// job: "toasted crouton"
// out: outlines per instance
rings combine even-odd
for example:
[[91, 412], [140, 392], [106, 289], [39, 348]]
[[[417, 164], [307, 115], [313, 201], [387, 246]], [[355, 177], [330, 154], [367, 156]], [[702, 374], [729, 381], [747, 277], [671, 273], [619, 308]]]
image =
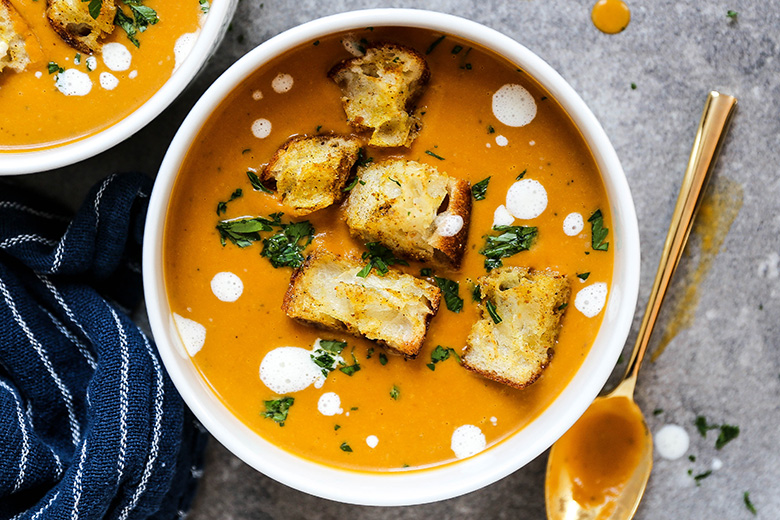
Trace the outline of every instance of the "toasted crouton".
[[459, 267], [465, 247], [469, 226], [471, 207], [470, 185], [467, 181], [456, 179], [438, 171], [434, 166], [401, 159], [389, 159], [359, 168], [358, 175], [360, 181], [351, 191], [345, 207], [346, 222], [352, 234], [367, 242], [380, 241], [399, 256], [422, 261], [442, 260], [454, 267]]
[[283, 204], [291, 208], [291, 213], [300, 216], [328, 206], [342, 199], [344, 195], [343, 191], [351, 169], [358, 157], [360, 148], [360, 141], [357, 137], [334, 136], [299, 136], [291, 138], [279, 149], [262, 171], [261, 180], [274, 179]]
[[330, 70], [329, 77], [337, 83], [343, 94], [342, 101], [349, 123], [359, 130], [374, 130], [368, 145], [379, 147], [389, 147], [410, 146], [421, 128], [421, 121], [414, 111], [414, 105], [428, 83], [430, 71], [424, 57], [413, 49], [390, 43], [381, 43], [367, 48], [364, 56], [344, 60]]
[[[532, 270], [520, 267], [504, 267], [493, 270], [478, 281], [482, 297], [480, 307], [482, 318], [473, 325], [462, 359], [465, 367], [490, 379], [518, 388], [526, 387], [535, 381], [550, 362], [558, 335], [562, 316], [571, 291], [568, 279], [558, 273]], [[490, 316], [493, 309], [495, 316]]]
[[26, 69], [28, 65], [42, 59], [42, 52], [40, 48], [40, 44], [35, 36], [30, 30], [23, 18], [8, 0], [0, 0], [0, 72], [7, 67], [17, 72], [21, 72]]
[[418, 354], [427, 332], [428, 323], [438, 309], [440, 298], [440, 290], [429, 282], [392, 269], [381, 277], [373, 271], [364, 278], [357, 276], [364, 264], [353, 258], [339, 256], [324, 250], [318, 250], [308, 257], [303, 266], [294, 271], [282, 307], [288, 317], [332, 330], [343, 331], [375, 341], [408, 358], [413, 358]]
[[102, 40], [113, 32], [116, 9], [114, 0], [103, 0], [97, 18], [93, 18], [90, 12], [90, 6], [93, 2], [82, 0], [47, 0], [47, 16], [51, 26], [63, 40], [76, 50], [86, 53], [96, 53], [102, 48]]

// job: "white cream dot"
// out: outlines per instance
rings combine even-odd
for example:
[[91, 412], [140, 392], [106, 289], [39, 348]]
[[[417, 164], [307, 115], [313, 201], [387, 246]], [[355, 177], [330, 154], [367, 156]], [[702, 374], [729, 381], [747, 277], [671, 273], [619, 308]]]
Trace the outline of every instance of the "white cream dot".
[[102, 59], [107, 68], [112, 71], [124, 71], [129, 69], [132, 61], [132, 56], [130, 52], [123, 44], [115, 42], [103, 44], [102, 53]]
[[369, 435], [366, 439], [366, 443], [369, 447], [373, 449], [374, 447], [375, 449], [378, 444], [378, 437], [374, 435]]
[[689, 448], [690, 440], [688, 433], [681, 426], [670, 424], [664, 426], [658, 430], [654, 436], [654, 440], [657, 452], [663, 458], [670, 460], [676, 460], [683, 456]]
[[486, 143], [486, 147], [489, 148], [491, 148], [491, 143]]
[[35, 73], [35, 77], [39, 79], [40, 78], [42, 77], [42, 72], [40, 71], [36, 71]]
[[605, 305], [608, 292], [607, 284], [603, 282], [596, 282], [580, 290], [575, 297], [575, 308], [587, 317], [592, 318], [599, 314]]
[[333, 392], [326, 392], [318, 399], [318, 411], [323, 415], [328, 416], [332, 416], [343, 413], [343, 409], [341, 407], [341, 403], [339, 395]]
[[573, 212], [566, 216], [563, 222], [563, 230], [566, 235], [571, 236], [576, 236], [583, 230], [584, 226], [584, 221], [582, 215], [579, 213]]
[[505, 136], [501, 135], [497, 135], [499, 136], [496, 136], [495, 141], [498, 146], [504, 147], [508, 145], [508, 140]]
[[478, 453], [485, 449], [486, 445], [486, 439], [483, 433], [477, 426], [471, 425], [466, 425], [456, 428], [452, 435], [451, 442], [451, 448], [455, 455], [459, 459], [469, 457]]
[[519, 219], [532, 219], [541, 215], [547, 207], [548, 199], [546, 191], [542, 184], [535, 180], [531, 179], [523, 179], [516, 182], [509, 188], [506, 198], [506, 208], [513, 216]]
[[294, 81], [292, 75], [280, 73], [272, 81], [272, 87], [275, 92], [280, 93], [285, 93], [289, 91], [293, 86]]
[[254, 121], [252, 125], [252, 132], [254, 136], [258, 138], [263, 139], [269, 136], [272, 128], [271, 122], [269, 120], [261, 118]]
[[244, 287], [242, 281], [238, 276], [231, 272], [218, 272], [212, 279], [210, 284], [213, 294], [220, 300], [224, 302], [234, 302], [242, 295]]
[[132, 70], [128, 75], [129, 79], [135, 79], [138, 75], [138, 71], [136, 70]]
[[296, 392], [304, 389], [323, 377], [320, 369], [311, 358], [311, 351], [297, 347], [278, 347], [267, 353], [261, 363], [259, 371], [260, 379], [269, 389], [278, 394], [284, 394]]
[[496, 426], [498, 421], [496, 417], [494, 416], [490, 418], [490, 421], [493, 426]]
[[85, 61], [86, 67], [88, 71], [94, 71], [97, 67], [97, 58], [94, 56], [89, 56]]
[[504, 205], [499, 205], [494, 212], [493, 226], [508, 226], [513, 224], [515, 220], [514, 216], [510, 213]]
[[451, 237], [456, 235], [460, 232], [464, 225], [464, 221], [461, 215], [448, 215], [442, 214], [435, 217], [434, 224], [436, 227], [436, 234], [443, 237]]
[[103, 72], [99, 75], [99, 79], [101, 87], [106, 90], [112, 90], [116, 88], [119, 84], [119, 80], [112, 74], [108, 72]]
[[535, 141], [531, 140], [530, 142], [529, 140], [529, 145], [532, 146], [534, 146], [536, 144]]
[[711, 465], [712, 470], [715, 471], [722, 469], [723, 465], [723, 461], [717, 458], [714, 458]]
[[536, 104], [532, 96], [525, 88], [520, 85], [514, 84], [506, 84], [494, 93], [492, 100], [492, 108], [494, 116], [502, 123], [511, 127], [521, 127], [530, 123], [535, 117], [537, 110]]
[[87, 74], [75, 69], [68, 69], [63, 72], [56, 75], [55, 86], [61, 93], [67, 96], [85, 96], [92, 90], [92, 82]]
[[173, 318], [180, 337], [188, 354], [193, 357], [201, 350], [205, 343], [206, 337], [206, 330], [204, 326], [197, 322], [183, 317], [174, 312]]
[[261, 90], [254, 90], [252, 94], [252, 96], [253, 100], [258, 101], [262, 99], [263, 99], [263, 94]]

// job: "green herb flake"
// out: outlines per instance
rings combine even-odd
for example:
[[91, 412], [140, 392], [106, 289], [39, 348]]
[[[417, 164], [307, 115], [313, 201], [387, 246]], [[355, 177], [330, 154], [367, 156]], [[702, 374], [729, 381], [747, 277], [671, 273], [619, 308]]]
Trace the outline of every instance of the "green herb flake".
[[746, 490], [743, 495], [743, 499], [745, 506], [749, 512], [750, 512], [754, 515], [757, 515], [757, 511], [755, 507], [750, 498], [750, 493]]
[[488, 125], [487, 130], [488, 134], [492, 134], [495, 133], [495, 129], [492, 125]]
[[318, 46], [320, 42], [319, 40], [315, 40], [313, 43], [314, 46]]
[[255, 191], [260, 191], [269, 194], [273, 194], [273, 191], [263, 185], [258, 176], [251, 170], [247, 170], [246, 174], [252, 186]]
[[342, 427], [338, 424], [335, 424], [334, 427], [334, 431], [336, 431], [340, 429]]
[[451, 53], [455, 55], [459, 54], [463, 49], [464, 48], [460, 45], [455, 45], [452, 49]]
[[355, 177], [349, 184], [342, 189], [343, 192], [348, 192], [352, 190], [357, 184], [359, 180], [359, 177]]
[[516, 175], [516, 180], [520, 180], [523, 179], [527, 172], [527, 168], [526, 167], [517, 177]]
[[726, 444], [738, 437], [740, 430], [738, 426], [724, 424], [720, 426], [720, 431], [716, 441], [715, 448], [720, 451]]
[[482, 298], [480, 286], [478, 284], [474, 284], [474, 285], [472, 289], [472, 301], [475, 302], [481, 301]]
[[335, 340], [320, 340], [318, 344], [319, 347], [328, 352], [335, 354], [340, 354], [347, 346], [347, 342]]
[[400, 390], [397, 385], [393, 385], [393, 386], [390, 391], [390, 397], [395, 400], [398, 400], [400, 396]]
[[370, 242], [365, 244], [368, 250], [362, 254], [362, 259], [369, 261], [364, 268], [357, 273], [357, 276], [364, 278], [374, 269], [379, 276], [385, 276], [389, 271], [389, 266], [397, 264], [406, 266], [410, 265], [406, 261], [396, 258], [390, 249], [378, 242]]
[[712, 470], [709, 470], [702, 473], [698, 474], [693, 477], [695, 482], [697, 486], [699, 486], [702, 480], [708, 477], [712, 474]]
[[309, 221], [301, 221], [281, 225], [281, 230], [269, 238], [263, 240], [263, 249], [261, 252], [261, 256], [268, 258], [274, 268], [283, 267], [291, 267], [296, 268], [303, 264], [304, 260], [302, 252], [314, 239], [315, 230]]
[[585, 272], [587, 273], [578, 273], [576, 276], [580, 279], [584, 281], [585, 280], [587, 280], [590, 274], [590, 272]]
[[489, 182], [491, 178], [489, 175], [488, 177], [476, 183], [471, 187], [472, 195], [475, 200], [484, 200], [486, 196], [486, 192], [488, 187]]
[[428, 277], [432, 276], [433, 272], [434, 271], [430, 268], [422, 268], [420, 271], [420, 276], [424, 277]]
[[688, 458], [689, 461], [694, 462], [696, 461], [696, 459], [695, 455], [689, 455]]
[[81, 64], [82, 56], [80, 53], [77, 53], [74, 58], [74, 64], [77, 65]]
[[445, 161], [444, 160], [446, 159], [429, 150], [426, 150], [425, 153], [439, 160]]
[[279, 399], [264, 401], [266, 410], [260, 414], [264, 417], [271, 419], [278, 423], [280, 427], [283, 426], [288, 416], [289, 410], [294, 403], [294, 398], [288, 396]]
[[232, 201], [242, 196], [243, 192], [240, 187], [233, 192], [228, 200], [224, 201], [218, 202], [217, 207], [217, 215], [224, 214], [227, 210], [227, 204]]
[[374, 161], [373, 157], [368, 157], [367, 152], [363, 147], [358, 150], [358, 156], [355, 163], [358, 167], [362, 167], [367, 165]]
[[657, 416], [658, 415], [662, 414], [664, 411], [664, 410], [660, 408], [657, 408], [653, 410], [653, 415]]
[[371, 359], [374, 353], [374, 349], [375, 348], [371, 347], [367, 350], [366, 357], [366, 359]]
[[630, 84], [630, 88], [633, 90], [636, 90], [637, 88], [637, 84], [633, 82]]
[[733, 10], [728, 10], [726, 14], [727, 17], [733, 20], [737, 19], [738, 15], [738, 12]]
[[391, 177], [388, 177], [389, 180], [394, 183], [400, 187], [401, 187], [401, 183], [397, 180]]
[[216, 227], [219, 233], [223, 247], [228, 240], [237, 246], [242, 248], [250, 246], [254, 242], [261, 240], [260, 232], [268, 232], [273, 230], [275, 226], [280, 226], [281, 213], [272, 214], [270, 219], [259, 217], [227, 220], [223, 220], [218, 223]]
[[[140, 47], [140, 43], [137, 37], [138, 34], [145, 31], [150, 25], [154, 25], [159, 22], [159, 18], [155, 10], [142, 4], [143, 0], [124, 0], [124, 4], [129, 7], [132, 17], [128, 16], [124, 10], [118, 6], [115, 13], [114, 20], [114, 24], [124, 30], [128, 38], [136, 47]], [[91, 0], [92, 3], [103, 0]]]
[[340, 448], [342, 451], [350, 453], [354, 451], [352, 449], [347, 442], [343, 442], [340, 446]]
[[438, 344], [431, 353], [431, 363], [426, 365], [430, 370], [434, 371], [437, 363], [447, 360], [452, 355], [460, 364], [461, 358], [453, 348], [444, 347]]
[[563, 310], [568, 306], [568, 302], [565, 302], [563, 303], [557, 307], [557, 309], [558, 311]]
[[50, 61], [47, 66], [48, 73], [51, 74], [60, 73], [64, 72], [64, 69], [59, 66], [56, 62]]
[[502, 322], [502, 319], [498, 313], [495, 305], [492, 301], [488, 300], [486, 302], [486, 308], [489, 315], [495, 324], [498, 324]]
[[445, 38], [445, 35], [441, 35], [438, 39], [431, 43], [431, 44], [426, 51], [426, 55], [430, 54]]
[[338, 369], [350, 377], [362, 368], [360, 366], [355, 356], [353, 352], [352, 355], [353, 365], [343, 366]]
[[603, 226], [603, 216], [600, 209], [597, 209], [590, 217], [588, 220], [591, 224], [592, 235], [591, 240], [591, 245], [594, 250], [604, 251], [608, 250], [609, 243], [605, 241], [609, 230]]
[[694, 424], [702, 437], [706, 437], [707, 432], [710, 430], [714, 430], [719, 428], [718, 425], [708, 424], [706, 417], [702, 416], [697, 416], [694, 422]]
[[434, 277], [435, 282], [442, 292], [447, 309], [453, 312], [458, 313], [462, 310], [464, 301], [463, 299], [459, 297], [459, 283], [449, 279], [438, 277]]
[[503, 265], [502, 258], [510, 257], [522, 251], [528, 250], [531, 246], [536, 238], [538, 233], [536, 227], [524, 226], [494, 226], [493, 230], [501, 232], [499, 235], [485, 235], [486, 241], [485, 246], [478, 252], [486, 257], [484, 263], [485, 267], [488, 271]]
[[210, 5], [208, 0], [199, 0], [199, 3], [201, 7], [201, 11], [205, 14], [209, 13]]
[[88, 10], [91, 17], [96, 20], [100, 15], [102, 8], [103, 4], [102, 0], [82, 0], [82, 2], [89, 1]]
[[385, 365], [388, 363], [388, 359], [386, 354], [382, 352], [380, 352], [379, 357], [380, 364], [384, 366]]

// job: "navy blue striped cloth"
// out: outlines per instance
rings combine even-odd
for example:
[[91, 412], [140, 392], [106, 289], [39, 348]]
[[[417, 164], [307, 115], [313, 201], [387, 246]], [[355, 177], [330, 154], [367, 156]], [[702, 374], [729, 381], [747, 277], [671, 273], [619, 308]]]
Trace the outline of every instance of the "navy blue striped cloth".
[[72, 217], [51, 203], [0, 182], [0, 518], [89, 520], [96, 519], [173, 519], [186, 515], [201, 468], [206, 433], [192, 419], [164, 370], [152, 343], [127, 315], [141, 299], [140, 246], [151, 181], [138, 173], [111, 176], [94, 188], [80, 210]]

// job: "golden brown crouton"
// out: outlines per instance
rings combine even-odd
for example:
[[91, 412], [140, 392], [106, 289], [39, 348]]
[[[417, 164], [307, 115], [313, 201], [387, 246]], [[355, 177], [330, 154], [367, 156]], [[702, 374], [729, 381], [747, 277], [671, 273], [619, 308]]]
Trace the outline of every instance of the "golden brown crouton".
[[262, 171], [261, 180], [274, 179], [283, 204], [291, 208], [291, 214], [301, 216], [326, 207], [344, 198], [343, 190], [351, 169], [359, 155], [360, 140], [355, 137], [334, 135], [332, 136], [299, 136], [291, 138], [279, 149]]
[[430, 77], [430, 71], [423, 56], [416, 50], [392, 43], [381, 43], [367, 48], [364, 56], [344, 60], [332, 68], [328, 75], [340, 86], [343, 95], [342, 101], [349, 123], [359, 130], [374, 130], [368, 145], [380, 147], [410, 146], [421, 128], [421, 121], [414, 112], [414, 104], [422, 93]]
[[47, 16], [51, 26], [63, 40], [75, 49], [85, 53], [94, 53], [101, 49], [103, 39], [113, 32], [116, 9], [114, 0], [101, 0], [102, 4], [97, 18], [93, 18], [90, 12], [91, 1], [75, 0], [47, 0]]
[[30, 64], [41, 60], [43, 56], [38, 40], [30, 30], [23, 18], [8, 0], [0, 0], [0, 72], [7, 67], [17, 72], [23, 71]]
[[518, 388], [528, 386], [538, 378], [551, 359], [560, 328], [560, 322], [570, 295], [570, 281], [558, 273], [532, 270], [520, 267], [504, 267], [493, 270], [478, 281], [482, 297], [480, 307], [482, 318], [473, 325], [462, 359], [465, 367], [490, 379]]
[[359, 168], [358, 175], [360, 181], [351, 191], [345, 207], [346, 222], [352, 234], [367, 242], [379, 241], [398, 255], [422, 261], [443, 260], [457, 268], [462, 258], [468, 232], [471, 208], [470, 186], [468, 182], [450, 177], [430, 165], [401, 159], [389, 159]]
[[288, 316], [297, 320], [338, 331], [343, 331], [375, 341], [408, 358], [413, 358], [418, 354], [427, 332], [428, 323], [438, 309], [440, 298], [440, 290], [429, 282], [400, 272], [391, 268], [384, 276], [380, 276], [373, 270], [364, 278], [357, 276], [365, 264], [354, 258], [339, 256], [324, 250], [318, 250], [308, 257], [304, 265], [294, 271], [282, 307]]

